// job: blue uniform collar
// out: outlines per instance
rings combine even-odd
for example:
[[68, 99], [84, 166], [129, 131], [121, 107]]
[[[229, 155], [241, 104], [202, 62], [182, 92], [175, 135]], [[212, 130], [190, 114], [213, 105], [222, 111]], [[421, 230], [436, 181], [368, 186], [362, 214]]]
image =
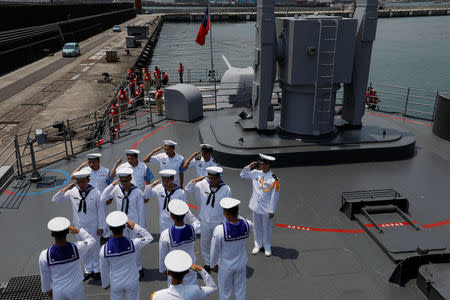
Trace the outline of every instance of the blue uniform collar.
[[195, 240], [195, 232], [193, 226], [189, 224], [186, 224], [184, 228], [177, 228], [174, 224], [169, 230], [169, 234], [171, 245], [172, 247], [176, 247], [187, 243], [194, 242]]
[[69, 242], [64, 246], [57, 246], [53, 245], [49, 248], [47, 250], [47, 265], [49, 266], [68, 263], [79, 259], [79, 255], [77, 247], [73, 244]]
[[134, 243], [129, 239], [125, 237], [120, 237], [122, 238], [110, 238], [107, 242], [104, 247], [104, 257], [116, 257], [128, 254], [135, 252], [135, 250]]
[[233, 224], [227, 221], [223, 224], [224, 233], [224, 237], [225, 241], [232, 241], [237, 240], [244, 239], [248, 237], [250, 232], [250, 228], [248, 222], [242, 219], [238, 222], [239, 223]]

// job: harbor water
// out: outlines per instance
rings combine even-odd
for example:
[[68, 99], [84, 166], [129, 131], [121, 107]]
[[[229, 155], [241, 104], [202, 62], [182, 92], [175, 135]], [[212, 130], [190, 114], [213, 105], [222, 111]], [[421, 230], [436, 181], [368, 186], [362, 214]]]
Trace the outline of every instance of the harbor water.
[[[370, 81], [394, 85], [412, 87], [429, 90], [450, 91], [450, 16], [436, 16], [434, 17], [386, 18], [378, 20], [377, 34], [373, 49], [370, 76]], [[206, 78], [205, 72], [210, 68], [210, 41], [208, 35], [206, 45], [200, 46], [194, 41], [200, 24], [194, 23], [165, 23], [162, 30], [152, 61], [151, 67], [158, 65], [162, 71], [167, 71], [171, 77], [175, 79], [178, 64], [182, 62], [192, 73], [192, 77]], [[232, 65], [236, 67], [253, 66], [254, 54], [255, 22], [245, 22], [241, 23], [212, 23], [214, 63], [219, 76], [226, 70], [226, 66], [221, 57], [222, 54], [226, 56]]]

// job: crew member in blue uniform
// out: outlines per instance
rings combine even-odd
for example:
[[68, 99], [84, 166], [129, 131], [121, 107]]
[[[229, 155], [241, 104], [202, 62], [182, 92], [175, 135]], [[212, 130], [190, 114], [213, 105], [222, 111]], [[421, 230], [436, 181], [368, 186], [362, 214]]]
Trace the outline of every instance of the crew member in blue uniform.
[[[169, 229], [165, 229], [161, 234], [159, 242], [159, 270], [167, 279], [167, 270], [164, 264], [164, 259], [169, 252], [173, 250], [182, 250], [187, 252], [191, 257], [193, 262], [195, 263], [196, 259], [194, 247], [196, 230], [192, 225], [184, 223], [185, 215], [189, 213], [189, 208], [185, 201], [174, 199], [169, 202], [168, 206], [173, 223], [173, 225]], [[184, 278], [184, 283], [189, 284], [197, 284], [197, 275], [194, 271], [190, 271]], [[171, 282], [171, 278], [168, 278], [168, 286]]]
[[[123, 212], [119, 211], [114, 211], [107, 216], [106, 221], [112, 232], [112, 236], [100, 250], [100, 260], [102, 279], [102, 287], [105, 289], [111, 289], [110, 294], [110, 300], [121, 300], [126, 298], [128, 300], [136, 300], [140, 299], [139, 272], [136, 263], [137, 252], [142, 250], [143, 247], [153, 241], [152, 235], [146, 230], [134, 222], [128, 219], [127, 215]], [[125, 237], [123, 233], [126, 225], [130, 231], [135, 232], [135, 238], [131, 239]]]
[[246, 298], [246, 268], [247, 258], [245, 241], [249, 236], [253, 226], [252, 222], [239, 217], [239, 200], [231, 198], [224, 198], [220, 201], [220, 205], [223, 209], [223, 213], [227, 221], [222, 224], [217, 226], [214, 231], [211, 244], [211, 255], [210, 260], [212, 266], [218, 265], [218, 276], [219, 294], [221, 300], [230, 300], [234, 289], [235, 300], [242, 300]]
[[[42, 292], [46, 293], [48, 297], [57, 300], [85, 300], [83, 285], [83, 273], [81, 268], [80, 257], [85, 255], [92, 247], [95, 243], [94, 238], [86, 231], [82, 228], [78, 229], [74, 227], [70, 226], [70, 221], [63, 217], [56, 217], [49, 221], [47, 227], [51, 231], [51, 235], [55, 240], [54, 244], [40, 253], [39, 262]], [[69, 232], [78, 235], [79, 241], [74, 243], [67, 242], [66, 237]]]
[[[155, 292], [151, 295], [150, 300], [200, 300], [205, 298], [215, 292], [217, 288], [212, 278], [201, 266], [193, 264], [191, 256], [186, 252], [182, 250], [174, 250], [168, 253], [164, 261], [165, 267], [167, 268], [168, 272], [172, 279], [171, 283], [167, 289], [160, 290]], [[196, 284], [186, 284], [183, 277], [191, 271], [199, 272], [203, 280], [207, 285], [200, 287]]]

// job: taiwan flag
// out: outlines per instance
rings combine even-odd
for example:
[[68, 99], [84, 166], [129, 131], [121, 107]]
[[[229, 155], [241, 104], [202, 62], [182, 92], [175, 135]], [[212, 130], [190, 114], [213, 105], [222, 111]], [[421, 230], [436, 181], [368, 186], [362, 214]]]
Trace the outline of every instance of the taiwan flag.
[[205, 38], [210, 28], [210, 24], [209, 17], [208, 8], [207, 8], [203, 17], [201, 25], [195, 41], [199, 44], [203, 46], [205, 43]]

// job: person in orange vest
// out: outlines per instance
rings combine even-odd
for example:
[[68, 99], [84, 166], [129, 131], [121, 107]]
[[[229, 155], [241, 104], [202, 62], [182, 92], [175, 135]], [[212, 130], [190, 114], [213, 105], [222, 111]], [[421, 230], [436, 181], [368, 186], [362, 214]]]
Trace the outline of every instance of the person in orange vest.
[[133, 77], [134, 79], [134, 71], [131, 67], [128, 71], [128, 78], [130, 81]]
[[179, 76], [179, 82], [182, 83], [183, 83], [183, 76], [184, 70], [184, 66], [180, 61], [178, 70]]
[[156, 91], [154, 94], [154, 98], [156, 103], [157, 109], [157, 115], [159, 116], [163, 115], [163, 98], [162, 100], [163, 95], [163, 91], [158, 87], [157, 86]]
[[168, 79], [168, 74], [164, 72], [162, 72], [162, 79], [161, 81], [163, 85], [167, 85], [169, 78]]
[[127, 93], [124, 89], [124, 87], [121, 87], [118, 94], [118, 99], [117, 103], [119, 104], [119, 109], [120, 117], [123, 119], [127, 118], [126, 117], [128, 97]]
[[156, 88], [160, 88], [161, 86], [161, 76], [160, 69], [156, 66], [155, 65], [155, 69], [153, 73], [155, 80], [155, 82]]
[[145, 74], [145, 73], [149, 72], [148, 71], [147, 67], [143, 67], [141, 68], [142, 80], [144, 78]]
[[144, 75], [144, 83], [145, 93], [148, 94], [149, 94], [151, 86], [151, 79], [150, 75], [147, 70], [147, 72]]
[[114, 133], [118, 132], [120, 128], [119, 111], [119, 107], [118, 103], [113, 104], [111, 105], [110, 112], [112, 122], [112, 126], [111, 130], [115, 132]]

